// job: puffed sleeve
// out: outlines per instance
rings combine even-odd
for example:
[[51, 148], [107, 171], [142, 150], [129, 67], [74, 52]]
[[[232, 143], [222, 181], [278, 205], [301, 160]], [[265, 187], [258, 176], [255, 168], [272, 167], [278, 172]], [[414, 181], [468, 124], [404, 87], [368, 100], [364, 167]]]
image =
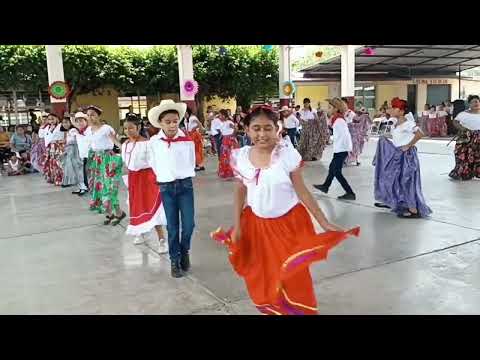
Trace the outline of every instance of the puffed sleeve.
[[244, 156], [246, 151], [248, 151], [249, 147], [245, 145], [245, 147], [234, 149], [231, 152], [230, 161], [230, 165], [236, 178], [243, 181], [245, 178], [245, 176], [242, 171], [241, 167], [244, 160], [242, 160]]
[[302, 158], [298, 151], [294, 148], [289, 146], [282, 149], [282, 153], [281, 156], [283, 164], [284, 167], [287, 172], [290, 173], [294, 171], [303, 166], [303, 163]]

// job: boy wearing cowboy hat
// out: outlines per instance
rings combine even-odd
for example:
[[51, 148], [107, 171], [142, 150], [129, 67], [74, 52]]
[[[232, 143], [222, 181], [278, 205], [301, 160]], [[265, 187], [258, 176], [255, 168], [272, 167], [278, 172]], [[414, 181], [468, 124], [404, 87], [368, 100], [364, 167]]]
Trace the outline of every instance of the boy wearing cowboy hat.
[[[180, 120], [184, 117], [187, 107], [185, 103], [176, 103], [171, 99], [161, 101], [160, 105], [153, 108], [148, 112], [149, 122], [154, 126], [161, 129], [158, 134], [151, 137], [147, 145], [148, 161], [156, 176], [156, 180], [159, 185], [167, 221], [167, 225], [169, 252], [171, 263], [171, 276], [177, 278], [182, 277], [190, 268], [189, 254], [194, 225], [194, 197], [192, 179], [195, 175], [195, 150], [193, 141], [179, 129]], [[181, 217], [181, 235], [180, 232], [180, 215]]]

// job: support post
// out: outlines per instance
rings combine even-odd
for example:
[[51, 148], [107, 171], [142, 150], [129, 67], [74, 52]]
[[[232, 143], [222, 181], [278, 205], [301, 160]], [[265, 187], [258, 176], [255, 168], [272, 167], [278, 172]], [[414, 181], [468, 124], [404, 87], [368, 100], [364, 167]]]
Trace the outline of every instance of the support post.
[[179, 76], [180, 94], [180, 100], [186, 103], [189, 108], [195, 113], [197, 112], [195, 100], [195, 97], [186, 95], [183, 90], [183, 85], [186, 80], [194, 80], [193, 68], [192, 47], [191, 45], [177, 45], [178, 63]]
[[[62, 45], [46, 45], [47, 62], [48, 78], [49, 85], [56, 81], [64, 81], [64, 73], [62, 55]], [[63, 115], [67, 110], [67, 99], [56, 99], [50, 96], [51, 108], [51, 112], [55, 113], [60, 119], [63, 119]]]
[[354, 110], [355, 104], [354, 105], [355, 85], [355, 45], [345, 45], [341, 47], [341, 97], [348, 97], [348, 105], [351, 110]]
[[289, 45], [280, 45], [279, 48], [279, 93], [280, 107], [285, 106], [290, 106], [290, 95], [283, 95], [283, 85], [285, 81], [290, 81], [290, 73], [289, 50]]

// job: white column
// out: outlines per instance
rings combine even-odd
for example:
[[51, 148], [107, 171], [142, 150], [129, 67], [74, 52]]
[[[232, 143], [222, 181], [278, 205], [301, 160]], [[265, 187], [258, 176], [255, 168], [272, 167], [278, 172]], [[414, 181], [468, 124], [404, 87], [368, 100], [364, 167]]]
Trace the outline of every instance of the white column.
[[195, 96], [189, 96], [185, 95], [182, 89], [185, 80], [194, 80], [193, 72], [192, 45], [177, 45], [178, 61], [179, 75], [180, 93], [180, 97], [181, 101], [190, 102], [195, 100]]
[[289, 50], [289, 45], [280, 45], [279, 48], [279, 97], [281, 106], [290, 104], [289, 103], [290, 96], [284, 95], [283, 92], [283, 85], [285, 81], [290, 81], [290, 73]]
[[341, 97], [354, 97], [355, 81], [355, 50], [356, 46], [352, 45], [345, 45], [341, 47]]
[[[46, 45], [47, 65], [48, 75], [48, 79], [49, 85], [56, 81], [64, 81], [64, 73], [62, 55], [62, 47], [64, 46], [58, 45]], [[50, 96], [51, 103], [65, 103], [65, 99], [56, 99]]]

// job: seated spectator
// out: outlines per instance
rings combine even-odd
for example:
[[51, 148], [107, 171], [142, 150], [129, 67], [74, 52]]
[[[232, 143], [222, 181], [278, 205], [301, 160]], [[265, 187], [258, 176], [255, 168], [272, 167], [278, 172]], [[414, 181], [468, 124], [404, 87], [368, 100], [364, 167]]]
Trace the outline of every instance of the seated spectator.
[[30, 135], [25, 134], [25, 129], [23, 126], [19, 125], [16, 128], [16, 132], [11, 136], [10, 141], [10, 147], [12, 152], [16, 152], [19, 154], [26, 151], [27, 152], [31, 151], [32, 141]]
[[10, 137], [3, 126], [0, 126], [0, 168], [3, 167], [4, 162], [8, 161], [10, 157]]
[[12, 153], [9, 162], [8, 160], [7, 172], [8, 176], [13, 176], [22, 175], [26, 173], [26, 171], [22, 164], [21, 160], [18, 157], [15, 153]]

